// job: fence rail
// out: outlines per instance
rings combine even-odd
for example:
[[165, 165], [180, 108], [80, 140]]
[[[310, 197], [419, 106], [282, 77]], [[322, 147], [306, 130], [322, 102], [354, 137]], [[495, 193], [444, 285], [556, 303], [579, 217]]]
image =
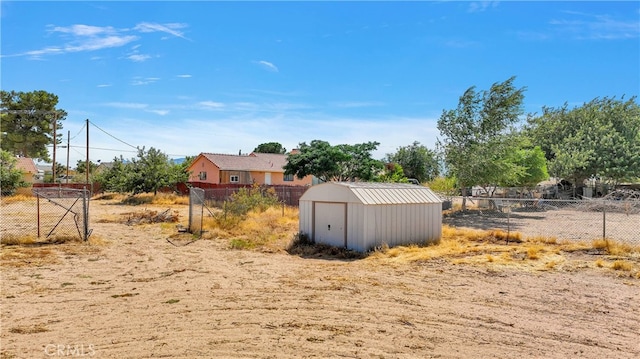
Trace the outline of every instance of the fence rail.
[[492, 198], [466, 197], [468, 210], [461, 211], [462, 197], [453, 197], [453, 209], [444, 213], [443, 223], [455, 226], [482, 229], [501, 229], [507, 231], [516, 231], [527, 237], [543, 236], [566, 240], [582, 240], [611, 239], [636, 245], [640, 245], [640, 200], [622, 200], [618, 201], [593, 199], [573, 200]]
[[[205, 191], [205, 200], [210, 201], [218, 201], [220, 202], [228, 200], [231, 196], [242, 188], [251, 191], [254, 187], [251, 185], [214, 185], [206, 183], [200, 183], [194, 182], [190, 184], [194, 187], [203, 188]], [[300, 198], [309, 187], [307, 186], [266, 185], [261, 185], [257, 190], [273, 189], [279, 200], [281, 202], [289, 206], [298, 206]]]

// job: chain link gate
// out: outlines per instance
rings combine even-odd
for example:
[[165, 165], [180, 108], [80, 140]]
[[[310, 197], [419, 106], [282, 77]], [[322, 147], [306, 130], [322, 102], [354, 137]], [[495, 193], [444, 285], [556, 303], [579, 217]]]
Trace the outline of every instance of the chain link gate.
[[44, 237], [50, 239], [69, 237], [73, 238], [77, 236], [80, 240], [87, 241], [91, 233], [89, 226], [89, 191], [86, 189], [80, 189], [58, 188], [52, 187], [35, 189], [33, 192], [37, 199], [37, 210], [36, 217], [38, 238]]

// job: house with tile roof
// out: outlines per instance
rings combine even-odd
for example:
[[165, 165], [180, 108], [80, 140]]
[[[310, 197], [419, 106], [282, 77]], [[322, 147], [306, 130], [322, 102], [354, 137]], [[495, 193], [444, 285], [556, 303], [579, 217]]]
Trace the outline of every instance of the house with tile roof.
[[295, 175], [285, 175], [283, 167], [287, 164], [287, 154], [253, 153], [246, 155], [240, 155], [200, 153], [192, 162], [188, 169], [190, 173], [189, 182], [199, 182], [213, 184], [254, 184], [277, 185], [289, 185], [296, 186], [312, 184], [312, 176], [308, 176], [302, 179], [298, 179]]
[[21, 170], [23, 177], [22, 179], [27, 183], [31, 184], [35, 182], [39, 174], [39, 171], [34, 162], [32, 158], [24, 157], [17, 157], [16, 168]]

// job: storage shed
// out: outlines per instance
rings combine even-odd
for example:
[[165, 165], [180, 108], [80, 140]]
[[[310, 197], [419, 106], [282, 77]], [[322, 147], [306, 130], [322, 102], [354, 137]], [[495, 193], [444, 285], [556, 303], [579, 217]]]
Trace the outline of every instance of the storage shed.
[[427, 187], [412, 184], [394, 183], [330, 182], [310, 187], [301, 197], [299, 203], [299, 230], [313, 241], [363, 252], [386, 243], [389, 247], [415, 243], [421, 243], [440, 240], [442, 231], [442, 200]]

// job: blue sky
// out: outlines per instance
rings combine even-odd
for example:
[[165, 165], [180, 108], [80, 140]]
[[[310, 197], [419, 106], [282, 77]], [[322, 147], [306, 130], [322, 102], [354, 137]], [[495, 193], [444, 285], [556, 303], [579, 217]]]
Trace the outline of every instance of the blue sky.
[[[515, 86], [526, 87], [524, 105], [526, 113], [539, 113], [543, 106], [578, 106], [597, 97], [636, 97], [640, 89], [640, 6], [637, 1], [531, 2], [518, 1], [360, 2], [273, 2], [155, 1], [59, 2], [1, 1], [1, 89], [27, 91], [44, 90], [59, 95], [59, 107], [69, 112], [62, 133], [71, 135], [70, 164], [86, 157], [85, 119], [90, 119], [90, 160], [109, 161], [116, 157], [134, 158], [136, 146], [154, 147], [175, 158], [207, 152], [238, 154], [251, 152], [258, 144], [277, 141], [289, 150], [314, 139], [328, 141], [333, 145], [377, 141], [381, 143], [373, 157], [380, 158], [416, 141], [434, 149], [439, 133], [435, 125], [443, 110], [457, 107], [459, 96], [468, 88], [489, 89], [492, 84], [516, 76]], [[56, 162], [66, 162], [66, 149], [59, 149]]]

